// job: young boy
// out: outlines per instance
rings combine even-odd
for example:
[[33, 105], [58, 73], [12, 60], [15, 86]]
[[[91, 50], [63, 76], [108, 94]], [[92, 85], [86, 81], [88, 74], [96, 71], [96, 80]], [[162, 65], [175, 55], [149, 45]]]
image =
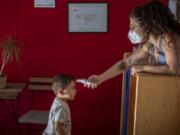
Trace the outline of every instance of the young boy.
[[67, 100], [74, 100], [76, 94], [75, 83], [76, 80], [75, 79], [73, 76], [64, 74], [58, 74], [60, 75], [55, 76], [52, 83], [52, 89], [56, 96], [52, 104], [49, 114], [49, 118], [47, 128], [44, 130], [43, 135], [71, 135], [71, 117], [69, 107], [67, 103]]

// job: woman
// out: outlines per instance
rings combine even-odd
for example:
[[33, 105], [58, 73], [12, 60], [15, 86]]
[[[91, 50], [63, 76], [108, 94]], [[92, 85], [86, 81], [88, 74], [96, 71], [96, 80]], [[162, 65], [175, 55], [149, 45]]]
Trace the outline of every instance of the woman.
[[[125, 70], [132, 67], [133, 72], [143, 72], [155, 74], [160, 74], [179, 75], [180, 71], [179, 65], [180, 63], [180, 26], [179, 22], [175, 19], [174, 15], [170, 12], [169, 8], [160, 2], [158, 1], [153, 1], [137, 7], [131, 12], [130, 17], [130, 29], [128, 35], [130, 41], [134, 44], [140, 44], [138, 48], [131, 56], [124, 60], [120, 60], [111, 67], [101, 74], [99, 75], [93, 75], [89, 77], [89, 80], [93, 82], [97, 85], [101, 84], [103, 82], [120, 74]], [[86, 87], [94, 88], [94, 85], [90, 85]]]

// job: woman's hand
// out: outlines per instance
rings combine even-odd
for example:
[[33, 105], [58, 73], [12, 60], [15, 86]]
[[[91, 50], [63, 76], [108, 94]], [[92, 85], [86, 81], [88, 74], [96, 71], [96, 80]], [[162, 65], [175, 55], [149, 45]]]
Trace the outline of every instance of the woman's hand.
[[142, 65], [135, 65], [137, 66], [133, 66], [131, 69], [134, 75], [134, 73], [144, 72], [144, 66]]
[[101, 79], [100, 75], [93, 75], [89, 77], [88, 78], [88, 79], [91, 83], [92, 81], [92, 83], [88, 85], [84, 85], [85, 87], [93, 89], [97, 87], [98, 85], [102, 83], [102, 79]]

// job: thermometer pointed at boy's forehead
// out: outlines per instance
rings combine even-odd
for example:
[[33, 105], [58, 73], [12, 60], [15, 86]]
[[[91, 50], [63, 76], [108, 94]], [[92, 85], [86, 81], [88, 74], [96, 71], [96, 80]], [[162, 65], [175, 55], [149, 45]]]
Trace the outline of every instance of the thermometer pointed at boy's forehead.
[[96, 84], [86, 79], [77, 79], [76, 82], [79, 83], [84, 84], [84, 85], [89, 87], [87, 88], [91, 87], [92, 88], [96, 88], [98, 86]]

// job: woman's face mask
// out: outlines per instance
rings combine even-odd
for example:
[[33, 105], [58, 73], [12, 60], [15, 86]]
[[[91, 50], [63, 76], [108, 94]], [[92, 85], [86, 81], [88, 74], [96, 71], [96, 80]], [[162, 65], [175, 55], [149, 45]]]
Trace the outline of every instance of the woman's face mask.
[[141, 43], [143, 39], [140, 35], [135, 32], [130, 30], [128, 34], [128, 37], [132, 44], [137, 44]]

